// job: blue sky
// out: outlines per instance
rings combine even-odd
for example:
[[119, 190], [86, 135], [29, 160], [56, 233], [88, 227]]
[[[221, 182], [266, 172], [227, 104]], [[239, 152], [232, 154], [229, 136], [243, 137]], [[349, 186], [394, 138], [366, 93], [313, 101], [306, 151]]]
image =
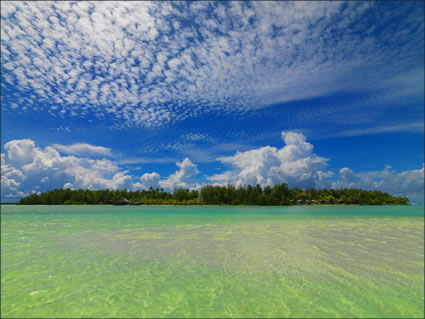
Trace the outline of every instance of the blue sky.
[[424, 178], [424, 2], [136, 2], [5, 2], [1, 10], [1, 112], [2, 200], [14, 200], [25, 194], [59, 188], [126, 188], [134, 190], [154, 186], [170, 190], [181, 187], [198, 189], [206, 184], [256, 184], [269, 185], [285, 182], [294, 187], [353, 187], [382, 190], [397, 195], [406, 195], [414, 202], [423, 202]]

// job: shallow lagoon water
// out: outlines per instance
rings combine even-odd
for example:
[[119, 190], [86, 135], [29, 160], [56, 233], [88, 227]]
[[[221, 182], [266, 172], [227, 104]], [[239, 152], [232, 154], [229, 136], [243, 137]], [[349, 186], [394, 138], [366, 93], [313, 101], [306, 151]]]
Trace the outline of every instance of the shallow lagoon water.
[[424, 317], [424, 206], [361, 206], [279, 207], [99, 206], [2, 206], [1, 225], [1, 317], [62, 317], [66, 318], [83, 317], [191, 317], [369, 317]]

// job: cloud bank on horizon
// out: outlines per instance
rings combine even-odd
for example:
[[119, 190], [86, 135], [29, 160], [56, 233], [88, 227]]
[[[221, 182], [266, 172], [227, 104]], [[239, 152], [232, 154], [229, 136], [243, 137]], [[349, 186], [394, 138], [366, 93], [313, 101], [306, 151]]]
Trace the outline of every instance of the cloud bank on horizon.
[[[200, 189], [204, 184], [225, 185], [229, 183], [239, 186], [250, 184], [271, 185], [286, 183], [291, 187], [342, 188], [358, 188], [372, 190], [379, 190], [399, 196], [407, 196], [412, 200], [423, 200], [424, 186], [424, 164], [421, 169], [396, 172], [388, 165], [381, 171], [356, 173], [346, 167], [340, 170], [337, 177], [332, 179], [334, 173], [328, 169], [328, 159], [316, 155], [312, 144], [308, 142], [303, 134], [294, 132], [282, 132], [282, 138], [286, 145], [281, 148], [267, 146], [243, 152], [238, 152], [232, 156], [217, 159], [221, 162], [230, 165], [230, 169], [223, 173], [208, 176], [206, 181], [202, 183], [195, 182], [194, 177], [200, 173], [196, 164], [188, 158], [176, 163], [179, 169], [165, 179], [155, 172], [143, 174], [140, 178], [131, 175], [110, 159], [94, 159], [87, 157], [77, 157], [73, 155], [60, 155], [68, 152], [66, 147], [48, 146], [40, 149], [32, 139], [13, 140], [5, 144], [6, 154], [1, 154], [2, 175], [1, 180], [2, 197], [7, 199], [23, 196], [30, 193], [50, 190], [55, 188], [90, 189], [120, 189], [137, 190], [153, 188], [163, 188], [170, 191], [179, 188]], [[91, 146], [96, 149], [102, 149], [98, 146]]]
[[424, 78], [423, 63], [423, 6], [416, 8], [414, 4], [386, 4], [371, 2], [164, 2], [14, 2], [3, 1], [1, 12], [1, 44], [3, 109], [12, 112], [37, 111], [53, 116], [87, 117], [92, 114], [97, 119], [114, 118], [117, 126], [159, 127], [210, 113], [239, 114], [278, 103], [301, 100], [349, 91], [360, 91], [372, 95], [377, 92], [391, 99], [423, 95]]

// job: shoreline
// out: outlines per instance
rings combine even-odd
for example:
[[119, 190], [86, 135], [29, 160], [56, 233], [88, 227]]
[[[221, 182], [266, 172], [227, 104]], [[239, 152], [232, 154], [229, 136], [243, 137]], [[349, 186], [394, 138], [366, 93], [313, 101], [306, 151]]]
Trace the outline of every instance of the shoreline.
[[8, 203], [0, 203], [0, 205], [9, 206], [70, 206], [68, 207], [77, 206], [131, 206], [168, 206], [188, 206], [211, 207], [301, 207], [324, 207], [347, 206], [370, 206], [374, 207], [379, 206], [419, 206], [421, 205], [407, 204], [380, 204], [372, 205], [364, 204], [366, 205], [358, 204], [307, 204], [285, 205], [231, 205], [225, 204], [221, 205], [219, 204], [128, 204], [124, 205], [104, 204], [74, 204], [70, 205], [62, 204], [34, 204], [26, 205], [28, 204]]

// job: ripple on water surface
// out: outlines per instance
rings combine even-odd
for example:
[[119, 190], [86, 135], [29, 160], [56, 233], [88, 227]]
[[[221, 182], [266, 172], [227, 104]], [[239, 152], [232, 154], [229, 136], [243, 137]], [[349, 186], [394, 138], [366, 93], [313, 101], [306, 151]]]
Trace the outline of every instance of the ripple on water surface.
[[2, 212], [2, 266], [1, 308], [3, 317], [424, 317], [424, 217], [410, 207], [297, 207], [293, 208], [167, 207], [11, 207]]

